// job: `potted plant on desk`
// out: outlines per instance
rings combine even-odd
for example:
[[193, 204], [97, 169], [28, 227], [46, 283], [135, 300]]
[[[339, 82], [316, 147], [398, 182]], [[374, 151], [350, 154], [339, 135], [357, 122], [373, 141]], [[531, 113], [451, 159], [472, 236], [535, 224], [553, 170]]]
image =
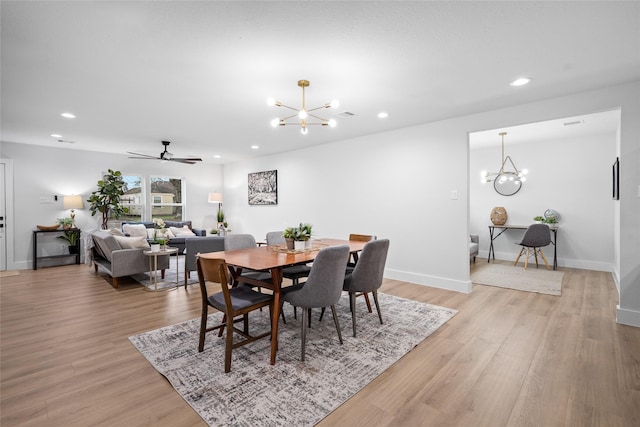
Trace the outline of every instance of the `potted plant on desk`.
[[70, 218], [58, 218], [57, 221], [58, 224], [61, 225], [64, 230], [67, 230], [71, 228], [73, 223], [73, 220]]

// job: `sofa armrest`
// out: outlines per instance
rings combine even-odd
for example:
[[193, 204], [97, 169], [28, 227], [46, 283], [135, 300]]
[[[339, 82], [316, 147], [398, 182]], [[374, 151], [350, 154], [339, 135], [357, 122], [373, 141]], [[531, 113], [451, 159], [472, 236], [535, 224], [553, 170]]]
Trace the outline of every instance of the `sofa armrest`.
[[196, 228], [192, 229], [192, 232], [196, 234], [196, 236], [206, 237], [207, 235], [207, 231], [203, 229], [194, 229]]
[[471, 242], [475, 243], [479, 243], [479, 236], [475, 234], [470, 234], [470, 238]]

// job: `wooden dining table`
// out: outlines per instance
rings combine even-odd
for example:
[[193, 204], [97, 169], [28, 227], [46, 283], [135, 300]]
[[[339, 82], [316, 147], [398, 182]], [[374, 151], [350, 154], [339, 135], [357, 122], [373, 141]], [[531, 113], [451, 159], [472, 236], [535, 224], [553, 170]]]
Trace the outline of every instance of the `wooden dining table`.
[[[280, 245], [260, 246], [244, 249], [206, 253], [199, 254], [200, 257], [210, 259], [224, 259], [230, 269], [231, 273], [235, 280], [272, 290], [274, 299], [273, 308], [271, 315], [272, 319], [271, 348], [270, 364], [275, 364], [278, 345], [278, 328], [281, 300], [281, 289], [283, 277], [282, 269], [285, 267], [312, 262], [320, 250], [326, 247], [342, 245], [348, 245], [350, 249], [350, 254], [360, 252], [367, 242], [324, 238], [312, 240], [312, 247], [303, 251], [288, 250]], [[241, 271], [245, 269], [269, 271], [271, 275], [271, 283], [241, 276]]]

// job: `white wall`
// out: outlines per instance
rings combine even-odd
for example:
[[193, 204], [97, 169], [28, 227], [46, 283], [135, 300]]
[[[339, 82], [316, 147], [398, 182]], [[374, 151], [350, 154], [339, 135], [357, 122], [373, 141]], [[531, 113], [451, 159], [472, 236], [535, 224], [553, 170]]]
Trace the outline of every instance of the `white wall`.
[[[14, 235], [14, 258], [7, 260], [7, 269], [24, 269], [32, 267], [32, 230], [38, 225], [52, 225], [56, 223], [56, 218], [69, 217], [69, 211], [63, 209], [62, 195], [81, 194], [85, 201], [85, 210], [76, 210], [76, 225], [84, 231], [99, 228], [100, 219], [99, 214], [91, 217], [86, 200], [91, 192], [97, 189], [96, 183], [109, 168], [128, 174], [137, 174], [143, 176], [156, 175], [182, 177], [187, 183], [185, 198], [185, 219], [192, 220], [194, 228], [201, 228], [209, 222], [215, 223], [215, 214], [218, 206], [207, 202], [208, 192], [222, 190], [222, 177], [221, 166], [203, 163], [194, 165], [153, 161], [128, 159], [125, 155], [119, 155], [67, 149], [56, 149], [39, 146], [2, 142], [0, 157], [14, 160], [14, 191], [13, 212], [7, 212], [7, 216], [12, 215]], [[40, 196], [52, 196], [58, 194], [58, 201], [52, 204], [43, 204], [39, 202]], [[59, 247], [59, 241], [47, 249], [52, 256]]]
[[[640, 216], [640, 200], [637, 196], [640, 164], [640, 81], [635, 83], [576, 94], [334, 143], [299, 151], [224, 166], [225, 201], [226, 213], [235, 231], [252, 233], [259, 237], [268, 231], [307, 221], [314, 224], [319, 236], [345, 237], [351, 232], [374, 234], [392, 239], [385, 277], [467, 292], [471, 290], [468, 261], [470, 179], [476, 180], [479, 174], [469, 175], [468, 133], [621, 108], [620, 153], [606, 153], [606, 176], [610, 173], [611, 155], [621, 156], [621, 200], [614, 203], [614, 211], [620, 209], [619, 225], [614, 224], [607, 232], [614, 234], [617, 225], [620, 229], [619, 259], [613, 259], [613, 272], [620, 289], [619, 322], [640, 326]], [[247, 206], [246, 182], [248, 172], [278, 169], [279, 205], [274, 207]], [[611, 264], [612, 258], [601, 254], [581, 254], [570, 239], [571, 225], [561, 225], [567, 251], [562, 253], [566, 263], [588, 261], [597, 264]], [[568, 224], [582, 221], [554, 195], [550, 194], [535, 210], [551, 207], [569, 215], [562, 220]], [[526, 218], [531, 214], [514, 209], [513, 213]], [[451, 190], [458, 191], [459, 200], [451, 200]], [[608, 196], [610, 180], [605, 178], [606, 190], [602, 193]], [[575, 162], [583, 155], [574, 153]], [[608, 207], [612, 200], [603, 196]], [[536, 173], [532, 163], [532, 182]]]
[[[558, 266], [605, 271], [614, 271], [614, 210], [616, 203], [611, 198], [611, 167], [616, 156], [616, 133], [606, 135], [595, 135], [573, 139], [535, 141], [528, 143], [505, 145], [506, 152], [520, 169], [526, 168], [530, 171], [521, 191], [512, 196], [504, 197], [495, 192], [492, 183], [481, 184], [479, 173], [483, 170], [497, 171], [500, 167], [501, 146], [470, 150], [470, 232], [480, 236], [480, 256], [487, 258], [490, 240], [488, 230], [490, 211], [496, 206], [504, 206], [508, 214], [507, 224], [530, 225], [534, 216], [541, 215], [549, 208], [560, 212], [558, 236]], [[520, 241], [524, 231], [509, 230], [494, 240], [495, 258], [514, 261], [520, 248], [513, 243]], [[553, 245], [543, 250], [550, 261], [553, 253]]]
[[[329, 144], [298, 151], [224, 166], [221, 182], [219, 166], [169, 164], [129, 160], [124, 156], [3, 143], [0, 156], [15, 160], [15, 260], [9, 260], [8, 268], [29, 268], [31, 256], [31, 231], [36, 224], [48, 223], [65, 214], [61, 205], [40, 205], [37, 198], [42, 195], [78, 193], [89, 195], [103, 170], [114, 168], [126, 173], [178, 175], [188, 180], [186, 217], [197, 226], [215, 214], [216, 206], [207, 204], [207, 193], [218, 189], [223, 180], [224, 208], [233, 232], [250, 232], [261, 238], [268, 231], [305, 221], [313, 223], [318, 237], [346, 237], [350, 232], [373, 234], [392, 239], [385, 277], [462, 291], [470, 291], [468, 251], [470, 186], [468, 133], [620, 108], [621, 124], [618, 149], [621, 160], [621, 200], [613, 207], [620, 212], [610, 233], [619, 228], [620, 242], [614, 253], [614, 277], [619, 285], [620, 301], [617, 313], [619, 322], [640, 326], [640, 200], [638, 193], [640, 176], [640, 81], [630, 84], [586, 92]], [[278, 169], [279, 205], [270, 207], [247, 206], [247, 173]], [[88, 211], [79, 211], [77, 217], [79, 226], [97, 226], [88, 219]], [[458, 191], [458, 200], [451, 200], [451, 190]]]

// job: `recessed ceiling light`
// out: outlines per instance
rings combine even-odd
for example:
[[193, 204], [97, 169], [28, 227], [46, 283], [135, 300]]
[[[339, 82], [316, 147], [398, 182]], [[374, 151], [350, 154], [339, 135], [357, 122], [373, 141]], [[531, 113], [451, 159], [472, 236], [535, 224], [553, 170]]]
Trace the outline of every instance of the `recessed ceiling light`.
[[67, 112], [63, 113], [62, 112], [61, 116], [66, 118], [73, 119], [77, 117], [74, 114]]
[[54, 138], [62, 138], [62, 135], [58, 134], [51, 134], [50, 136]]
[[388, 117], [388, 113], [384, 112], [379, 112], [381, 113], [378, 113], [377, 117], [380, 118], [386, 118]]
[[511, 86], [522, 86], [527, 84], [530, 83], [533, 79], [529, 77], [522, 77], [520, 78], [519, 78], [510, 83]]
[[252, 149], [256, 150], [259, 149], [259, 146], [255, 145], [252, 145], [251, 148]]
[[212, 156], [217, 159], [221, 158], [221, 156], [216, 154], [217, 155]]

